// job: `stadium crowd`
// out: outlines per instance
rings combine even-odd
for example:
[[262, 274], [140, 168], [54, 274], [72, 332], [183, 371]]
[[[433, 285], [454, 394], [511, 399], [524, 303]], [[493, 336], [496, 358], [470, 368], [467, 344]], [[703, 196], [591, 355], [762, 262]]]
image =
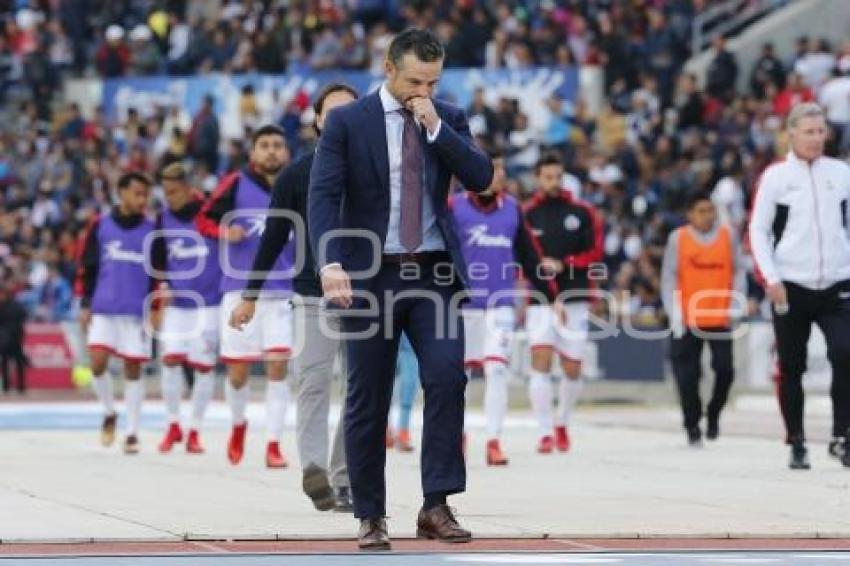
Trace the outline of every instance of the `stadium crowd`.
[[[521, 100], [504, 98], [489, 106], [481, 90], [468, 109], [472, 130], [483, 147], [505, 154], [512, 192], [522, 200], [533, 191], [533, 163], [549, 148], [562, 154], [569, 173], [564, 184], [598, 207], [605, 219], [605, 258], [610, 275], [607, 285], [616, 297], [608, 314], [655, 326], [663, 320], [659, 290], [659, 268], [667, 233], [682, 223], [686, 195], [696, 188], [711, 189], [722, 218], [743, 232], [757, 177], [767, 164], [786, 153], [782, 119], [796, 101], [817, 100], [824, 104], [832, 129], [828, 153], [846, 158], [850, 145], [850, 45], [834, 46], [823, 40], [799, 38], [794, 59], [780, 61], [769, 44], [752, 69], [740, 69], [720, 38], [716, 42], [704, 89], [681, 69], [688, 53], [689, 20], [708, 3], [700, 0], [438, 1], [279, 2], [135, 1], [112, 2], [8, 0], [0, 3], [4, 19], [0, 40], [0, 194], [0, 265], [4, 287], [12, 291], [36, 320], [59, 321], [73, 318], [72, 283], [79, 234], [91, 215], [108, 209], [117, 177], [130, 170], [153, 175], [165, 164], [180, 160], [191, 166], [193, 185], [209, 193], [219, 177], [245, 164], [247, 138], [227, 139], [211, 100], [192, 117], [184, 108], [159, 108], [151, 115], [130, 111], [125, 120], [114, 121], [99, 110], [85, 116], [74, 102], [62, 99], [62, 77], [85, 75], [116, 77], [163, 73], [177, 75], [216, 71], [282, 73], [288, 70], [336, 68], [379, 70], [392, 32], [410, 24], [434, 28], [447, 47], [447, 67], [519, 68], [537, 65], [598, 65], [604, 67], [606, 100], [602, 113], [590, 116], [585, 103], [549, 99], [547, 128], [531, 128]], [[249, 129], [266, 120], [280, 123], [294, 152], [309, 149], [314, 139], [309, 97], [302, 93], [282, 102], [271, 115], [260, 115], [252, 89], [244, 90], [239, 110]], [[758, 285], [752, 285], [754, 313], [759, 299]], [[743, 72], [747, 88], [735, 88]]]

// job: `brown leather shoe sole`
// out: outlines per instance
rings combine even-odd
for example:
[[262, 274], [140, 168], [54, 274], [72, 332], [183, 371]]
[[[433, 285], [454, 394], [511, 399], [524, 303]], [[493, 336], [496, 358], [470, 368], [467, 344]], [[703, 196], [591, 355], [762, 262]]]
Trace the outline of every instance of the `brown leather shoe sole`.
[[440, 537], [436, 532], [425, 530], [418, 526], [416, 533], [417, 538], [432, 540], [436, 540], [440, 542], [453, 544], [458, 543], [469, 543], [472, 539], [471, 534], [448, 537]]
[[326, 472], [317, 467], [308, 467], [304, 472], [302, 480], [302, 487], [304, 492], [311, 500], [318, 511], [327, 511], [334, 509], [336, 501], [332, 490], [328, 480]]
[[370, 541], [368, 542], [358, 541], [358, 546], [360, 551], [368, 552], [369, 551], [391, 551], [391, 545], [389, 541]]

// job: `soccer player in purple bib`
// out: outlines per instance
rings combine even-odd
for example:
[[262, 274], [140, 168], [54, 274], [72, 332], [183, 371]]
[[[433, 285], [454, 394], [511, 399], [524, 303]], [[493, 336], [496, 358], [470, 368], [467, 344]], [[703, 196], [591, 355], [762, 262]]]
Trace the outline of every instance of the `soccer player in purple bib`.
[[291, 241], [276, 261], [257, 303], [257, 315], [240, 330], [228, 326], [229, 313], [241, 302], [241, 294], [250, 278], [252, 266], [265, 226], [273, 185], [289, 158], [283, 132], [278, 126], [269, 125], [258, 128], [251, 140], [250, 163], [247, 167], [224, 178], [195, 220], [201, 235], [222, 240], [223, 278], [220, 328], [221, 358], [228, 368], [228, 381], [224, 390], [233, 415], [233, 427], [228, 446], [228, 458], [234, 466], [242, 460], [247, 426], [246, 409], [249, 398], [248, 376], [251, 364], [264, 359], [268, 382], [266, 393], [266, 415], [268, 438], [266, 450], [266, 465], [270, 468], [285, 468], [288, 463], [278, 444], [282, 435], [289, 396], [289, 387], [285, 380], [292, 344], [293, 323], [291, 305], [294, 246]]
[[200, 442], [199, 433], [205, 411], [214, 393], [214, 369], [218, 352], [218, 312], [221, 299], [221, 271], [218, 254], [218, 240], [201, 236], [196, 229], [195, 219], [203, 204], [203, 197], [187, 183], [185, 168], [179, 163], [174, 163], [162, 169], [161, 176], [166, 206], [157, 220], [157, 233], [153, 245], [153, 265], [166, 281], [165, 308], [160, 332], [162, 393], [169, 423], [165, 436], [158, 447], [161, 453], [169, 452], [174, 444], [183, 440], [183, 432], [180, 426], [180, 401], [182, 394], [184, 364], [194, 368], [196, 377], [192, 389], [192, 414], [186, 447], [188, 453], [198, 454], [204, 451]]
[[541, 277], [541, 258], [524, 224], [521, 208], [513, 197], [504, 193], [505, 180], [504, 159], [501, 155], [491, 154], [494, 171], [493, 182], [486, 192], [478, 194], [467, 192], [451, 197], [449, 203], [466, 265], [472, 298], [463, 310], [465, 333], [465, 366], [483, 366], [485, 378], [484, 406], [487, 419], [488, 438], [485, 459], [489, 466], [507, 465], [508, 461], [501, 448], [500, 437], [508, 405], [508, 367], [514, 328], [519, 267], [538, 293], [551, 303], [557, 294], [553, 282]]
[[138, 428], [144, 392], [143, 383], [140, 378], [142, 363], [149, 360], [151, 355], [151, 339], [143, 323], [144, 309], [153, 281], [146, 273], [144, 242], [153, 229], [153, 222], [144, 216], [149, 200], [151, 182], [140, 173], [127, 173], [118, 180], [119, 203], [108, 216], [97, 218], [92, 222], [85, 237], [79, 272], [82, 281], [83, 293], [80, 315], [80, 323], [87, 338], [93, 375], [93, 388], [105, 411], [100, 440], [106, 447], [114, 443], [117, 414], [115, 409], [112, 379], [106, 369], [111, 355], [123, 358], [125, 382], [124, 393], [127, 415], [124, 451], [130, 455], [139, 451]]

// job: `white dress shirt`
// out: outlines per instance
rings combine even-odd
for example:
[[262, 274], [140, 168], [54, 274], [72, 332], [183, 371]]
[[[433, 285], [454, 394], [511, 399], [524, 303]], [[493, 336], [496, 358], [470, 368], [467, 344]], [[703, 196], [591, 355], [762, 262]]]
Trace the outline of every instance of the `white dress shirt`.
[[[390, 213], [386, 239], [383, 254], [399, 254], [408, 252], [400, 242], [401, 185], [402, 169], [402, 142], [404, 126], [404, 118], [398, 111], [403, 107], [390, 93], [384, 83], [380, 89], [379, 94], [385, 114], [385, 121], [389, 167]], [[423, 236], [421, 245], [415, 250], [417, 252], [446, 250], [445, 242], [437, 224], [432, 200], [428, 190], [423, 184], [422, 191], [422, 224]], [[439, 134], [442, 122], [439, 122], [433, 133], [427, 132], [428, 143], [432, 143]]]

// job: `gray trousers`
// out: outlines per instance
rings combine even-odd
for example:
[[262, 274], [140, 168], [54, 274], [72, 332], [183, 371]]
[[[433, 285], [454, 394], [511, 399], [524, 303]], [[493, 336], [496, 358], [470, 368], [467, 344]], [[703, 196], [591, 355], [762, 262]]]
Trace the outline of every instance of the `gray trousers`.
[[[321, 309], [318, 297], [299, 297], [294, 298], [296, 332], [303, 336], [303, 345], [295, 360], [297, 410], [296, 421], [297, 443], [302, 470], [312, 464], [328, 471], [330, 483], [334, 488], [350, 486], [346, 463], [344, 440], [344, 413], [346, 358], [340, 339], [323, 331], [322, 327], [338, 334], [340, 330], [339, 316]], [[342, 409], [328, 460], [330, 398], [333, 385], [333, 362], [339, 354], [343, 377], [340, 382]]]

